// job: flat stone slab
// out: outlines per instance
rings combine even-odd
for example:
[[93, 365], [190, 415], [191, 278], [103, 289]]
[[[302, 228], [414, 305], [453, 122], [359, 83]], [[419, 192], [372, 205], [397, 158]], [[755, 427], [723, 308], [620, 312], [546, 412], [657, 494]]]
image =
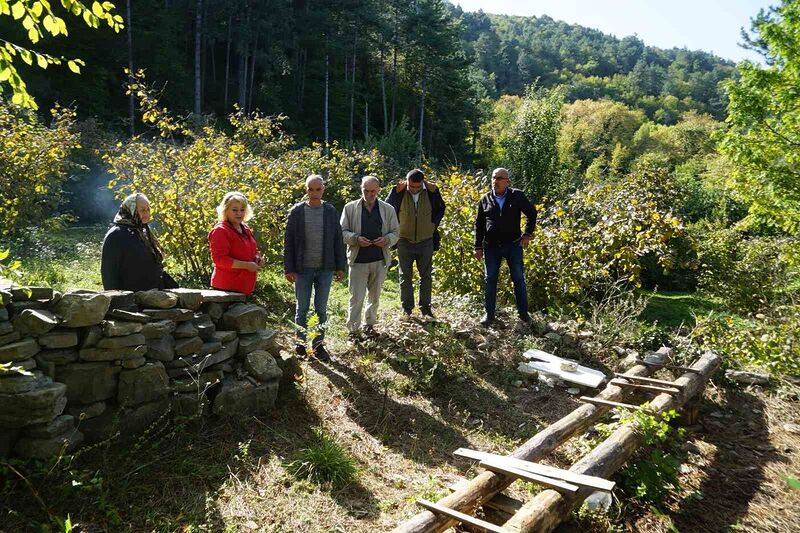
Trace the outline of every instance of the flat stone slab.
[[14, 287], [10, 292], [14, 301], [45, 300], [49, 300], [53, 298], [53, 289], [49, 287]]
[[107, 337], [118, 337], [130, 335], [141, 332], [144, 327], [144, 324], [137, 322], [129, 322], [117, 320], [104, 320], [101, 325], [102, 334]]
[[81, 421], [99, 416], [105, 412], [107, 408], [107, 403], [103, 401], [99, 401], [91, 404], [82, 406], [80, 405], [68, 405], [67, 410], [75, 419]]
[[143, 309], [141, 313], [148, 316], [152, 319], [159, 320], [170, 320], [178, 322], [194, 319], [194, 312], [187, 309], [173, 308], [171, 309]]
[[216, 322], [220, 320], [225, 310], [222, 304], [214, 302], [204, 303], [201, 308], [204, 313], [208, 314], [212, 321]]
[[146, 356], [147, 358], [164, 362], [173, 360], [176, 356], [174, 339], [170, 336], [165, 336], [160, 338], [147, 340], [147, 347], [148, 347]]
[[66, 392], [67, 388], [63, 383], [56, 383], [50, 382], [45, 385], [23, 393], [4, 395], [0, 395], [0, 426], [8, 428], [18, 428], [36, 424], [47, 423], [62, 413], [67, 402]]
[[224, 330], [221, 331], [217, 330], [214, 334], [213, 339], [225, 343], [236, 339], [238, 335], [236, 331], [232, 331]]
[[78, 345], [78, 336], [76, 331], [63, 330], [55, 330], [38, 337], [37, 341], [43, 348], [52, 349], [60, 349], [74, 347]]
[[134, 292], [121, 290], [109, 290], [102, 293], [110, 298], [110, 304], [109, 309], [113, 309], [126, 308], [135, 306], [136, 302]]
[[250, 353], [245, 357], [244, 366], [250, 375], [260, 382], [267, 382], [281, 379], [283, 373], [276, 361], [269, 353], [263, 350], [257, 350]]
[[176, 340], [175, 345], [175, 351], [176, 355], [181, 357], [197, 353], [203, 345], [203, 341], [198, 336], [193, 338]]
[[29, 437], [23, 437], [18, 440], [15, 446], [14, 450], [17, 455], [28, 458], [39, 459], [45, 459], [59, 456], [64, 453], [69, 453], [77, 448], [83, 442], [84, 438], [83, 434], [78, 430], [73, 428], [62, 435], [50, 438], [41, 439]]
[[[4, 321], [0, 322], [0, 336], [7, 335], [12, 332], [15, 331], [14, 326], [12, 322], [5, 320], [7, 321]], [[2, 311], [5, 311], [4, 307]]]
[[224, 373], [218, 370], [212, 371], [206, 371], [195, 377], [186, 377], [182, 379], [177, 379], [172, 381], [170, 388], [173, 392], [180, 393], [193, 393], [198, 394], [202, 393], [208, 388], [221, 382], [224, 378]]
[[119, 320], [143, 323], [147, 323], [151, 321], [151, 317], [145, 314], [137, 312], [133, 312], [121, 309], [112, 309], [107, 313], [106, 318]]
[[0, 375], [0, 394], [16, 394], [30, 391], [51, 382], [51, 380], [43, 375], [40, 371], [35, 371], [28, 374], [21, 374], [17, 372], [5, 372]]
[[175, 289], [170, 289], [166, 291], [177, 295], [178, 299], [178, 305], [183, 308], [189, 309], [194, 311], [200, 308], [203, 302], [202, 290], [183, 288], [177, 288]]
[[78, 363], [57, 367], [56, 374], [56, 381], [65, 384], [67, 388], [66, 394], [71, 404], [88, 404], [117, 397], [118, 377], [122, 369], [118, 366], [99, 362], [97, 363]]
[[4, 306], [10, 303], [12, 299], [12, 295], [10, 291], [4, 288], [5, 289], [0, 290], [0, 305]]
[[54, 312], [63, 318], [63, 327], [79, 327], [99, 324], [103, 319], [109, 308], [110, 302], [110, 297], [97, 293], [67, 292], [61, 298], [54, 308]]
[[0, 347], [0, 363], [16, 362], [31, 358], [40, 351], [40, 347], [34, 338], [25, 338], [25, 339], [1, 346]]
[[37, 363], [41, 362], [61, 365], [75, 362], [79, 359], [78, 349], [74, 348], [70, 348], [47, 350], [43, 350], [35, 356]]
[[247, 381], [226, 380], [223, 382], [221, 391], [215, 397], [212, 408], [214, 414], [220, 416], [236, 416], [265, 413], [274, 407], [275, 400], [277, 396], [278, 388], [277, 382], [262, 384], [257, 386]]
[[21, 337], [21, 333], [12, 329], [10, 332], [6, 334], [0, 335], [0, 347], [1, 347], [19, 340]]
[[158, 321], [154, 321], [144, 325], [141, 331], [147, 340], [161, 338], [171, 334], [176, 329], [176, 323], [170, 320], [162, 320]]
[[13, 319], [14, 328], [18, 330], [24, 335], [42, 335], [54, 329], [59, 323], [58, 317], [50, 311], [42, 309], [25, 309]]
[[66, 414], [58, 416], [48, 423], [38, 424], [25, 428], [23, 435], [28, 437], [46, 439], [53, 438], [66, 433], [75, 427], [75, 420], [73, 416]]
[[136, 304], [140, 307], [146, 308], [167, 309], [175, 307], [178, 303], [178, 295], [169, 292], [153, 289], [155, 290], [142, 291], [135, 293]]
[[119, 376], [119, 385], [117, 399], [119, 404], [125, 406], [138, 405], [165, 397], [168, 393], [169, 379], [161, 362], [155, 362], [130, 370], [123, 370]]
[[117, 348], [84, 348], [79, 351], [79, 358], [84, 361], [90, 362], [124, 360], [125, 359], [131, 359], [145, 356], [147, 352], [147, 346], [143, 344], [139, 345]]
[[135, 358], [122, 360], [115, 363], [119, 365], [124, 369], [134, 369], [143, 366], [147, 363], [147, 359], [144, 357], [137, 357]]
[[99, 340], [96, 347], [105, 349], [109, 348], [113, 349], [140, 345], [144, 345], [146, 342], [146, 338], [140, 333], [136, 333], [124, 336], [106, 337]]
[[238, 355], [242, 357], [255, 350], [265, 350], [271, 353], [276, 351], [277, 345], [275, 342], [275, 332], [268, 329], [263, 329], [255, 333], [239, 336], [239, 342]]
[[266, 327], [267, 313], [265, 309], [255, 304], [237, 304], [230, 307], [222, 316], [222, 325], [227, 329], [235, 330], [240, 334], [247, 334], [254, 333]]
[[221, 303], [242, 302], [246, 301], [246, 296], [241, 293], [229, 291], [222, 291], [210, 289], [201, 290], [201, 294], [203, 299], [203, 303]]
[[207, 314], [203, 314], [192, 322], [197, 329], [198, 335], [205, 341], [216, 340], [214, 336], [216, 332], [216, 327], [214, 323]]
[[186, 321], [177, 325], [172, 335], [177, 339], [198, 337], [198, 329], [192, 321]]

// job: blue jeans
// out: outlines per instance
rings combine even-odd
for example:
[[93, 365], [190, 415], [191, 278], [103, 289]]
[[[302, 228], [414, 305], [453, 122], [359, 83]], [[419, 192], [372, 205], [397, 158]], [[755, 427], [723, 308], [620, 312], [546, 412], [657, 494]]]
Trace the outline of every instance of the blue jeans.
[[327, 304], [334, 273], [333, 271], [306, 267], [297, 276], [295, 283], [296, 306], [295, 323], [298, 327], [297, 334], [299, 340], [305, 342], [307, 335], [307, 317], [309, 310], [313, 287], [314, 297], [314, 309], [319, 320], [317, 328], [319, 334], [313, 338], [312, 344], [316, 347], [324, 342], [325, 330], [325, 325], [327, 321]]
[[523, 269], [523, 249], [519, 243], [492, 246], [485, 246], [484, 251], [485, 277], [485, 309], [488, 317], [494, 317], [496, 308], [496, 297], [499, 274], [502, 259], [506, 259], [509, 269], [514, 288], [514, 293], [518, 312], [521, 317], [528, 317], [528, 305], [527, 292]]

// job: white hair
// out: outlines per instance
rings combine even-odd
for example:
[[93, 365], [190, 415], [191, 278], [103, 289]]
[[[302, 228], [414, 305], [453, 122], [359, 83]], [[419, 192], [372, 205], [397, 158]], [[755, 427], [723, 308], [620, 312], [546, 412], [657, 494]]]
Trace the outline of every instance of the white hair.
[[322, 176], [318, 174], [312, 174], [307, 177], [305, 181], [305, 187], [308, 188], [308, 187], [311, 183], [315, 181], [319, 181], [322, 186], [326, 185]]
[[373, 183], [379, 187], [381, 186], [380, 181], [377, 177], [370, 175], [366, 175], [361, 179], [361, 183], [362, 189], [366, 184], [371, 183]]

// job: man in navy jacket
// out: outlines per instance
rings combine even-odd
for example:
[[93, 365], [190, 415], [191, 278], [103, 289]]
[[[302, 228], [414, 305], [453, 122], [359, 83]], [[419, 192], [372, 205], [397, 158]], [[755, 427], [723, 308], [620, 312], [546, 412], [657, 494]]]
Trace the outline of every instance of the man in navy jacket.
[[327, 304], [333, 277], [342, 281], [347, 262], [338, 213], [333, 205], [322, 200], [325, 186], [321, 175], [310, 175], [306, 181], [307, 200], [296, 205], [290, 211], [285, 232], [283, 261], [286, 279], [295, 285], [296, 305], [295, 321], [298, 339], [295, 351], [300, 355], [306, 355], [307, 318], [313, 289], [314, 295], [314, 309], [319, 320], [318, 325], [319, 330], [312, 342], [314, 355], [321, 361], [328, 361], [330, 357], [323, 344], [327, 319]]
[[[492, 174], [492, 190], [483, 195], [478, 204], [475, 222], [475, 258], [484, 260], [486, 281], [485, 286], [485, 314], [480, 323], [488, 328], [495, 320], [497, 286], [501, 262], [504, 258], [508, 264], [514, 288], [514, 293], [519, 317], [525, 324], [529, 323], [527, 292], [523, 269], [523, 250], [531, 240], [536, 221], [536, 211], [522, 190], [511, 188], [508, 170], [504, 168], [496, 168]], [[520, 230], [522, 214], [527, 218], [524, 232]]]

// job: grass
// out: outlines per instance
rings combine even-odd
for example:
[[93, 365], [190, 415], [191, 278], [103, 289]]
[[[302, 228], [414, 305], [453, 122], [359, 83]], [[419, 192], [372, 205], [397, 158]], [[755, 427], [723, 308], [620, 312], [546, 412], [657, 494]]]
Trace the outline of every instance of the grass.
[[661, 326], [671, 329], [676, 329], [684, 326], [693, 327], [696, 323], [696, 317], [709, 314], [710, 312], [720, 310], [720, 305], [709, 298], [697, 293], [675, 292], [662, 292], [653, 294], [648, 294], [649, 302], [639, 318], [642, 322], [657, 323]]
[[336, 488], [341, 488], [353, 482], [358, 474], [358, 468], [355, 460], [338, 444], [321, 429], [317, 428], [314, 432], [315, 440], [311, 445], [298, 451], [294, 460], [288, 465], [288, 469], [296, 478], [309, 480], [318, 484], [329, 484]]

